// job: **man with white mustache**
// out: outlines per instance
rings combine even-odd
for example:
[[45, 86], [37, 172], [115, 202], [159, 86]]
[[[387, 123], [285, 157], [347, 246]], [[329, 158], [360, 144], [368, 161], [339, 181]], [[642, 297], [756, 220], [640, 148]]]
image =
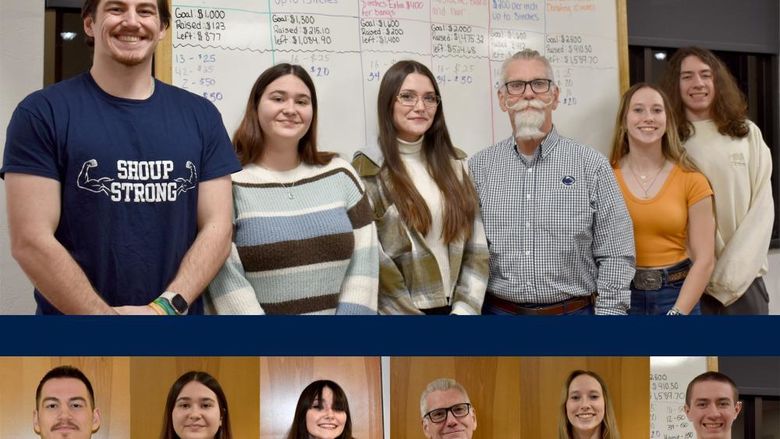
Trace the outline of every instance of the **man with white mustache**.
[[99, 409], [95, 408], [94, 392], [91, 383], [79, 368], [68, 366], [60, 366], [48, 371], [41, 380], [36, 391], [36, 407], [33, 413], [33, 429], [43, 439], [89, 439], [99, 428], [101, 424], [101, 415]]
[[725, 374], [710, 371], [699, 375], [690, 382], [686, 390], [685, 412], [690, 422], [692, 423], [698, 439], [731, 439], [733, 423], [741, 411], [742, 406], [737, 387], [733, 380]]
[[502, 68], [503, 85], [497, 90], [500, 108], [509, 115], [514, 135], [472, 156], [469, 165], [478, 195], [490, 252], [490, 273], [483, 314], [526, 315], [601, 314], [625, 314], [629, 306], [630, 294], [629, 284], [634, 274], [635, 258], [632, 223], [607, 159], [596, 150], [559, 135], [552, 122], [552, 111], [558, 107], [559, 92], [549, 61], [535, 50], [526, 49], [507, 59]]

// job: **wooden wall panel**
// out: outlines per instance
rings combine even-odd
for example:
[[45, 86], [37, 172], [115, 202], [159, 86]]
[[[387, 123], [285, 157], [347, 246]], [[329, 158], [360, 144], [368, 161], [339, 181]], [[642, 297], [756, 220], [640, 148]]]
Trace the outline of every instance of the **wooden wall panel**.
[[260, 438], [265, 439], [284, 439], [289, 431], [293, 418], [296, 404], [302, 390], [313, 381], [320, 379], [329, 379], [339, 384], [347, 394], [353, 425], [353, 436], [362, 439], [381, 439], [383, 435], [380, 358], [376, 357], [262, 357], [260, 361]]
[[437, 378], [453, 378], [465, 387], [474, 406], [477, 419], [477, 428], [474, 434], [474, 439], [507, 438], [520, 438], [521, 428], [517, 420], [520, 409], [520, 388], [519, 359], [503, 357], [395, 357], [391, 359], [390, 383], [391, 393], [390, 397], [391, 411], [390, 433], [392, 437], [405, 439], [424, 438], [420, 413], [420, 397], [427, 384]]
[[622, 357], [542, 357], [540, 358], [521, 358], [520, 374], [521, 378], [521, 408], [519, 412], [524, 437], [543, 438], [556, 438], [561, 394], [563, 382], [571, 371], [578, 369], [589, 370], [598, 373], [606, 382], [612, 397], [616, 416], [622, 437], [633, 438], [648, 437], [650, 429], [649, 422], [650, 399], [649, 388], [649, 358], [642, 358]]
[[259, 359], [254, 357], [139, 357], [131, 359], [132, 413], [131, 429], [133, 438], [155, 439], [159, 437], [162, 427], [165, 403], [169, 389], [176, 379], [184, 373], [193, 370], [206, 371], [218, 380], [226, 395], [234, 438], [259, 438]]
[[38, 438], [32, 427], [33, 411], [35, 407], [35, 392], [41, 378], [52, 368], [63, 365], [70, 365], [78, 368], [90, 379], [95, 395], [96, 407], [100, 409], [102, 417], [101, 427], [92, 439], [130, 439], [130, 409], [129, 359], [125, 357], [35, 357], [29, 358], [7, 357], [0, 359], [0, 438], [29, 439]]

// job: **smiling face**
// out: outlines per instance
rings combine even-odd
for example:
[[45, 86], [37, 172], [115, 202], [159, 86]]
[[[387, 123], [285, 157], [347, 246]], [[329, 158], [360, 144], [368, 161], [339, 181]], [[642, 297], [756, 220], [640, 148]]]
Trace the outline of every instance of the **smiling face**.
[[398, 95], [403, 95], [416, 96], [418, 101], [412, 106], [403, 105], [397, 98], [394, 103], [393, 118], [394, 124], [399, 139], [409, 142], [417, 141], [431, 127], [437, 110], [437, 106], [427, 107], [423, 101], [423, 96], [436, 95], [434, 87], [430, 80], [427, 76], [417, 73], [410, 73], [404, 80], [399, 91]]
[[605, 402], [601, 385], [594, 377], [586, 374], [581, 374], [572, 380], [569, 386], [566, 408], [567, 417], [572, 426], [572, 430], [577, 434], [589, 437], [592, 433], [600, 430], [605, 413]]
[[321, 399], [313, 401], [313, 406], [306, 411], [306, 426], [310, 437], [314, 439], [334, 439], [339, 437], [343, 433], [348, 414], [344, 411], [333, 409], [333, 391], [328, 387], [323, 387], [322, 392]]
[[94, 38], [94, 61], [95, 65], [107, 62], [114, 62], [128, 66], [132, 66], [151, 62], [157, 44], [165, 35], [165, 29], [161, 23], [156, 0], [102, 0], [98, 6], [94, 16], [87, 16], [84, 20], [84, 28], [87, 35]]
[[100, 414], [98, 410], [91, 407], [88, 390], [83, 382], [75, 378], [54, 378], [45, 382], [41, 388], [40, 402], [33, 414], [33, 423], [34, 431], [44, 439], [89, 439], [100, 426]]
[[181, 439], [213, 439], [222, 423], [221, 414], [216, 394], [205, 385], [197, 381], [192, 381], [183, 386], [176, 400], [171, 416], [174, 430]]
[[631, 98], [625, 121], [630, 146], [649, 145], [656, 145], [660, 148], [661, 143], [663, 136], [666, 131], [666, 125], [667, 121], [663, 98], [658, 92], [650, 88], [641, 88], [635, 92]]
[[[439, 423], [434, 423], [427, 417], [423, 418], [423, 428], [425, 436], [429, 439], [471, 439], [477, 426], [476, 416], [472, 406], [467, 415], [459, 418], [455, 417], [451, 411], [447, 411], [447, 416], [445, 420]], [[467, 398], [457, 389], [449, 389], [442, 391], [438, 390], [430, 393], [426, 396], [426, 407], [428, 412], [438, 409], [445, 408], [449, 408], [455, 405], [468, 402]]]
[[685, 405], [686, 415], [693, 425], [699, 439], [731, 439], [731, 426], [741, 410], [741, 404], [734, 400], [734, 390], [729, 383], [709, 380], [695, 383], [692, 388], [690, 396], [691, 406]]
[[695, 55], [690, 55], [683, 59], [680, 69], [680, 80], [679, 84], [681, 97], [688, 120], [693, 121], [710, 119], [710, 109], [715, 97], [714, 77], [712, 68]]
[[263, 92], [258, 103], [258, 116], [260, 125], [267, 143], [273, 143], [280, 142], [293, 144], [297, 146], [298, 141], [309, 131], [313, 116], [313, 108], [311, 95], [309, 89], [301, 79], [291, 73], [278, 78], [269, 84]]
[[[513, 95], [508, 92], [506, 86], [502, 86], [498, 92], [499, 103], [502, 110], [508, 113], [515, 137], [520, 140], [542, 139], [552, 129], [552, 111], [557, 108], [559, 92], [555, 85], [551, 85], [548, 91], [541, 93], [535, 93], [529, 83], [521, 94]], [[551, 79], [546, 67], [542, 61], [535, 59], [519, 59], [512, 61], [506, 65], [504, 75], [505, 82], [518, 81], [530, 81], [536, 79]]]

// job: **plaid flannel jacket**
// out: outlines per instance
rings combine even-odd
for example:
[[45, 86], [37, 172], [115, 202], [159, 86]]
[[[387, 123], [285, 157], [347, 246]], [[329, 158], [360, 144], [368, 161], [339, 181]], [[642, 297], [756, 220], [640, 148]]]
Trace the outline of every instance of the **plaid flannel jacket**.
[[[455, 287], [450, 302], [445, 295], [440, 272], [436, 259], [425, 243], [424, 237], [417, 231], [409, 228], [402, 220], [398, 211], [387, 193], [386, 170], [382, 170], [383, 156], [377, 147], [357, 152], [352, 164], [365, 183], [366, 191], [373, 208], [380, 242], [379, 308], [379, 314], [423, 314], [420, 310], [452, 305], [452, 314], [480, 314], [487, 283], [489, 254], [481, 218], [478, 211], [471, 238], [467, 241], [460, 240], [449, 244], [451, 283]], [[461, 151], [457, 151], [464, 179], [469, 179], [464, 162], [466, 155]]]

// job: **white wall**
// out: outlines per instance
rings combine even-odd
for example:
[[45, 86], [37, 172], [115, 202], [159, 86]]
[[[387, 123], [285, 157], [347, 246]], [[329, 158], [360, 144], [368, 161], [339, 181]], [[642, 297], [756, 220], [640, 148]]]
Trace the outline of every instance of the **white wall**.
[[[43, 81], [44, 23], [44, 13], [43, 0], [1, 0], [0, 5], [0, 154], [4, 148], [7, 124], [17, 103], [32, 91], [41, 88]], [[10, 255], [10, 247], [5, 209], [5, 188], [0, 186], [0, 314], [32, 314], [35, 309], [32, 293], [32, 286]]]

